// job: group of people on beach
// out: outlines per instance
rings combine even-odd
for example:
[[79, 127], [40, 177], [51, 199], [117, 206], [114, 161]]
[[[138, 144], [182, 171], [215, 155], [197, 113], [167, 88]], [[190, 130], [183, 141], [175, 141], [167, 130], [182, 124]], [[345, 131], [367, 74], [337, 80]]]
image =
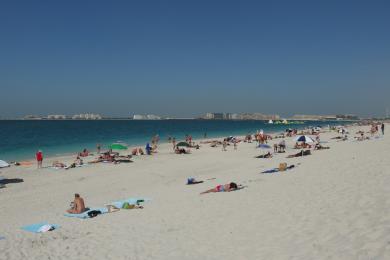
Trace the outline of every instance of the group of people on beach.
[[[134, 148], [131, 155], [120, 155], [118, 152], [114, 152], [110, 149], [105, 152], [101, 152], [101, 144], [97, 145], [98, 158], [88, 163], [111, 162], [116, 163], [127, 162], [131, 162], [132, 155], [143, 155], [144, 151], [140, 148]], [[316, 150], [329, 149], [329, 147], [323, 146], [320, 142], [319, 131], [312, 131], [311, 134], [316, 135], [315, 143], [300, 142], [296, 142], [293, 148], [302, 150], [294, 154], [288, 155], [287, 158], [291, 158], [311, 155], [311, 149]], [[76, 167], [84, 164], [82, 157], [87, 157], [93, 155], [86, 149], [77, 154], [77, 158], [68, 166], [59, 161], [54, 161], [52, 165], [54, 167], [67, 169]], [[70, 214], [79, 214], [88, 210], [85, 205], [84, 199], [77, 192], [67, 212]], [[221, 192], [230, 192], [244, 188], [235, 182], [231, 182], [226, 184], [218, 185], [213, 188], [204, 191], [199, 194], [203, 194]], [[210, 143], [213, 148], [217, 145], [222, 145], [222, 151], [227, 151], [226, 147], [232, 143], [236, 151], [237, 145], [241, 140], [234, 137], [228, 137], [220, 141], [206, 141], [203, 143]], [[147, 155], [157, 152], [157, 146], [160, 139], [158, 134], [151, 139], [151, 145], [147, 142], [145, 149]], [[253, 135], [253, 139], [259, 144], [264, 144], [273, 138], [269, 135], [266, 135], [262, 130]], [[379, 133], [380, 128], [382, 135], [384, 135], [385, 127], [384, 123], [378, 124], [373, 123], [368, 133], [373, 136]], [[286, 148], [286, 143], [284, 139], [273, 145], [274, 153], [284, 153]], [[178, 147], [174, 137], [169, 140], [173, 145], [175, 153], [182, 154], [188, 153], [187, 149]], [[42, 150], [36, 152], [37, 167], [42, 169], [42, 163], [44, 158]], [[192, 140], [192, 136], [188, 135], [185, 137], [188, 147], [194, 147], [199, 149], [199, 145], [195, 145]], [[358, 140], [365, 140], [370, 138], [366, 136], [363, 130], [356, 132]], [[346, 131], [343, 127], [341, 132], [342, 136], [335, 137], [332, 139], [348, 140]], [[279, 171], [290, 169], [296, 167], [293, 165], [289, 166], [285, 163], [279, 167]], [[272, 158], [271, 151], [266, 153], [255, 158]], [[292, 136], [297, 134], [297, 130], [287, 130], [287, 136]], [[252, 135], [248, 134], [243, 141], [248, 142], [252, 142]], [[194, 184], [203, 183], [203, 181], [197, 181], [193, 179], [187, 184]]]
[[[151, 140], [151, 146], [148, 142], [145, 147], [145, 152], [141, 147], [133, 148], [130, 155], [121, 155], [117, 152], [113, 152], [111, 149], [105, 152], [101, 151], [103, 145], [99, 144], [96, 145], [98, 158], [87, 163], [109, 162], [114, 163], [121, 163], [132, 162], [131, 157], [144, 154], [151, 155], [157, 152], [157, 147], [160, 140], [159, 135], [154, 135]], [[254, 140], [259, 144], [265, 144], [274, 138], [292, 137], [298, 134], [298, 130], [296, 129], [286, 129], [285, 134], [272, 136], [265, 134], [263, 130], [257, 131], [254, 135], [248, 134], [241, 140], [233, 136], [225, 138], [221, 141], [215, 140], [202, 141], [201, 143], [209, 143], [211, 147], [222, 146], [222, 151], [227, 151], [228, 145], [233, 145], [235, 151], [237, 149], [238, 145], [241, 141], [249, 143]], [[320, 143], [318, 130], [314, 129], [307, 130], [301, 130], [299, 134], [312, 134], [316, 135], [316, 142], [312, 144], [304, 142], [296, 142], [294, 146], [295, 149], [309, 149], [314, 148], [314, 150], [329, 149], [329, 147], [323, 146]], [[199, 150], [200, 146], [195, 144], [192, 140], [192, 136], [188, 134], [184, 137], [188, 146], [186, 147], [179, 147], [176, 142], [176, 138], [169, 136], [167, 141], [172, 143], [174, 153], [179, 154], [189, 154], [190, 152], [189, 148], [195, 148]], [[76, 158], [69, 166], [59, 161], [54, 161], [51, 167], [68, 169], [82, 166], [85, 162], [80, 158], [94, 155], [86, 148], [81, 151], [83, 152], [78, 153]], [[381, 130], [383, 136], [384, 134], [385, 124], [372, 123], [369, 133], [373, 136]], [[285, 139], [273, 145], [274, 153], [284, 153], [286, 148]], [[42, 168], [43, 157], [43, 151], [39, 150], [36, 153], [37, 168]], [[332, 137], [341, 141], [349, 140], [344, 127], [339, 129], [342, 131], [343, 136]], [[291, 157], [309, 155], [311, 151], [303, 150], [296, 154], [290, 155], [288, 156]], [[364, 131], [358, 131], [359, 136], [354, 138], [361, 141], [369, 138], [365, 135]], [[268, 151], [267, 153], [256, 157], [257, 158], [271, 158], [272, 154]]]

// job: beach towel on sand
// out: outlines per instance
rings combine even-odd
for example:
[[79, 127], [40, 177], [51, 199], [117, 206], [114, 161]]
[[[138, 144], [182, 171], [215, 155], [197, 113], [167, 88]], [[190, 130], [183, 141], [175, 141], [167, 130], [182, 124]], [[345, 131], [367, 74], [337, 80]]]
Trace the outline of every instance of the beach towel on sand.
[[286, 167], [285, 170], [281, 171], [279, 168], [275, 168], [261, 172], [262, 174], [273, 173], [282, 172], [295, 168], [295, 166], [293, 165]]
[[47, 222], [43, 222], [41, 223], [33, 224], [21, 227], [21, 229], [29, 232], [36, 233], [42, 233], [48, 231], [49, 228], [52, 227], [54, 228], [54, 230], [59, 228], [61, 226], [54, 224], [48, 224]]
[[113, 202], [110, 204], [108, 205], [112, 205], [116, 207], [117, 208], [122, 208], [125, 203], [127, 203], [131, 205], [137, 205], [142, 202], [150, 201], [150, 199], [142, 198], [129, 198], [127, 199]]
[[90, 218], [89, 214], [88, 213], [92, 211], [100, 211], [102, 215], [103, 214], [108, 213], [108, 211], [107, 207], [103, 207], [101, 208], [90, 208], [82, 213], [78, 214], [74, 214], [68, 213], [64, 214], [64, 216], [71, 217], [79, 218], [83, 219]]

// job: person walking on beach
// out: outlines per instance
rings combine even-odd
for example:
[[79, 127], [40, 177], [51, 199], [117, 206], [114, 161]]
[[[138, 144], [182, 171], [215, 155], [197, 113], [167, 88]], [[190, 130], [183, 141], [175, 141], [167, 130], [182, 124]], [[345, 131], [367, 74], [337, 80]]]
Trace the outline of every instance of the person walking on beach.
[[237, 150], [237, 141], [235, 138], [233, 141], [234, 150]]
[[42, 168], [43, 156], [43, 154], [41, 150], [38, 150], [37, 154], [36, 152], [37, 167], [38, 169], [41, 168]]
[[385, 127], [384, 123], [382, 123], [381, 126], [382, 135], [384, 135], [384, 131]]

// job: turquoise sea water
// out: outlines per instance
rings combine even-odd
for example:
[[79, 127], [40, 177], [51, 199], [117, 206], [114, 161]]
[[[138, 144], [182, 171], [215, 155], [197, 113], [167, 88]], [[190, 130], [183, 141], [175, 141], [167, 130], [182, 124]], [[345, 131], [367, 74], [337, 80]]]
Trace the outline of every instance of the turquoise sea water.
[[151, 137], [158, 134], [162, 142], [166, 142], [169, 135], [174, 136], [177, 141], [183, 140], [186, 134], [192, 135], [194, 139], [203, 138], [205, 132], [208, 138], [235, 135], [244, 135], [248, 133], [253, 133], [257, 130], [263, 129], [266, 133], [275, 132], [282, 132], [287, 128], [303, 128], [311, 126], [323, 126], [341, 124], [343, 123], [339, 121], [310, 121], [303, 124], [279, 125], [268, 124], [267, 122], [261, 121], [189, 120], [161, 120], [156, 121], [120, 120], [76, 121], [72, 120], [66, 121], [6, 121], [0, 121], [0, 160], [4, 160], [11, 161], [34, 158], [35, 152], [40, 148], [43, 152], [45, 157], [80, 152], [84, 147], [95, 152], [97, 143], [101, 143], [105, 147], [110, 144], [117, 141], [123, 141], [131, 146], [138, 145], [144, 146], [146, 142], [150, 141]]

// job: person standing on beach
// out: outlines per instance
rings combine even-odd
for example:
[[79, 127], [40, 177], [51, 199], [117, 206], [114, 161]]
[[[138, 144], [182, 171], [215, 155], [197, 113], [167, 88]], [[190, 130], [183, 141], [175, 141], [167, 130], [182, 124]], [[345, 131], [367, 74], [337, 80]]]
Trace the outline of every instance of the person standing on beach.
[[176, 147], [176, 140], [174, 136], [172, 139], [173, 150], [175, 151]]
[[36, 152], [37, 167], [38, 169], [41, 168], [42, 168], [43, 156], [43, 154], [41, 150], [38, 150], [37, 154]]
[[385, 127], [384, 123], [382, 123], [381, 126], [382, 135], [384, 135], [384, 131]]
[[98, 143], [96, 146], [97, 148], [97, 153], [100, 154], [101, 150], [101, 144]]
[[222, 151], [227, 151], [226, 146], [227, 148], [227, 142], [225, 138], [223, 141], [222, 147]]
[[235, 139], [233, 140], [234, 150], [237, 150], [237, 140]]

